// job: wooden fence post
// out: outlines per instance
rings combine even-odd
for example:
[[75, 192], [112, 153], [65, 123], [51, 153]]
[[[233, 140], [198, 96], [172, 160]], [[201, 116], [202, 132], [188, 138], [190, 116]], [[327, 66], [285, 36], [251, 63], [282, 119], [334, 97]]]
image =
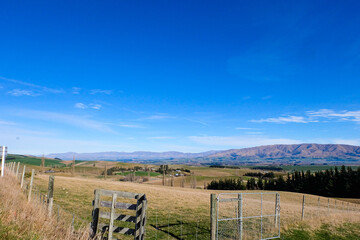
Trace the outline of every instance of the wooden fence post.
[[49, 217], [52, 215], [53, 201], [54, 183], [55, 177], [52, 175], [49, 176], [48, 191], [47, 197], [48, 209], [48, 213]]
[[278, 219], [279, 211], [278, 213], [280, 201], [279, 197], [280, 199], [280, 196], [277, 192], [276, 194], [275, 207], [275, 211], [274, 224], [276, 228], [278, 224]]
[[26, 168], [25, 164], [23, 167], [23, 171], [21, 179], [21, 190], [23, 188], [24, 180], [25, 172]]
[[162, 181], [162, 185], [165, 186], [165, 171], [163, 168], [163, 176]]
[[217, 214], [216, 210], [217, 204], [217, 198], [216, 194], [211, 194], [210, 199], [210, 214], [211, 232], [211, 240], [216, 240], [217, 226]]
[[107, 164], [105, 161], [105, 165], [104, 176], [105, 181], [107, 178]]
[[5, 176], [4, 175], [5, 165], [5, 146], [2, 146], [2, 150], [1, 165], [1, 177]]
[[20, 164], [20, 163], [19, 161], [17, 165], [16, 176], [17, 181], [18, 180], [18, 176]]
[[113, 236], [114, 226], [115, 210], [116, 203], [117, 199], [117, 194], [113, 193], [112, 196], [112, 200], [110, 212], [110, 219], [109, 228], [108, 239], [113, 239], [112, 236]]
[[301, 220], [305, 219], [304, 218], [305, 211], [304, 213], [305, 205], [305, 195], [303, 195], [302, 208], [302, 213]]
[[36, 170], [32, 169], [31, 179], [29, 189], [28, 198], [28, 202], [30, 202], [31, 198], [32, 189], [33, 181], [35, 173], [35, 171]]
[[100, 200], [100, 196], [99, 191], [95, 190], [94, 193], [93, 209], [92, 214], [92, 225], [91, 223], [92, 232], [91, 237], [95, 237], [97, 233], [98, 224], [99, 214]]
[[238, 229], [240, 240], [242, 240], [243, 234], [243, 201], [242, 194], [239, 193], [238, 196], [238, 216], [239, 218], [238, 223], [239, 221], [238, 225], [239, 227]]

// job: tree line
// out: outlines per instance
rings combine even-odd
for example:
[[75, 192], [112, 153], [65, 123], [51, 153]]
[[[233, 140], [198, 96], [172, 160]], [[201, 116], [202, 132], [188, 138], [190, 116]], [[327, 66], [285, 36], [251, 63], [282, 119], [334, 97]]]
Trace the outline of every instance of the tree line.
[[288, 173], [286, 179], [281, 175], [274, 179], [250, 178], [245, 184], [241, 178], [237, 179], [231, 179], [215, 180], [208, 184], [207, 189], [226, 190], [270, 190], [287, 191], [305, 193], [319, 195], [327, 197], [360, 198], [360, 166], [356, 171], [349, 167], [342, 166], [340, 169], [337, 168], [311, 173], [310, 170], [306, 171], [296, 171], [292, 173]]

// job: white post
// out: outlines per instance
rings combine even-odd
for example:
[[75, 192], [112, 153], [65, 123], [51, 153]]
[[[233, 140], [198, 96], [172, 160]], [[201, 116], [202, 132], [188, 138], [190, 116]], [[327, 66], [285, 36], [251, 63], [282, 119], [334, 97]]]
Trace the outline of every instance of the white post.
[[23, 188], [24, 180], [24, 179], [26, 168], [25, 164], [23, 167], [23, 171], [21, 179], [21, 190]]
[[35, 171], [33, 168], [32, 171], [31, 178], [29, 188], [28, 198], [28, 202], [30, 202], [31, 198], [32, 189], [34, 176], [35, 175]]
[[20, 162], [18, 162], [17, 164], [16, 177], [17, 181], [18, 180], [18, 176], [19, 172]]
[[5, 146], [3, 146], [2, 149], [2, 155], [1, 170], [1, 177], [5, 176], [4, 175], [5, 165]]

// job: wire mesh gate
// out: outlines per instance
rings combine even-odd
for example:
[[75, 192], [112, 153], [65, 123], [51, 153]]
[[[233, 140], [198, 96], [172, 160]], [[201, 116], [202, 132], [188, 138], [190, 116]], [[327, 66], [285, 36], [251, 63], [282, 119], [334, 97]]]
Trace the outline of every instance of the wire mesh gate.
[[262, 240], [280, 238], [280, 195], [277, 193], [266, 193], [222, 193], [217, 196], [217, 226], [216, 239], [221, 240], [225, 240], [234, 239], [239, 240], [258, 239]]

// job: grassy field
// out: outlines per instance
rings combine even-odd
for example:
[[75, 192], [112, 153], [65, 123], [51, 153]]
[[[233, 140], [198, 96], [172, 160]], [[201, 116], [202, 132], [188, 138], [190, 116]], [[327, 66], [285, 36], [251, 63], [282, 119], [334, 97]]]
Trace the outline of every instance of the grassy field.
[[[35, 157], [22, 155], [18, 155], [8, 154], [6, 160], [6, 162], [19, 162], [22, 164], [38, 166], [41, 166], [41, 158], [39, 157]], [[65, 164], [60, 161], [62, 160], [50, 159], [46, 158], [45, 161], [45, 166], [48, 167], [56, 166], [57, 167], [63, 167], [67, 166]]]
[[[56, 168], [55, 190], [54, 192], [55, 206], [60, 205], [60, 216], [70, 222], [73, 214], [88, 223], [91, 221], [92, 201], [94, 197], [94, 189], [105, 189], [130, 192], [145, 193], [148, 200], [148, 214], [146, 230], [148, 239], [194, 239], [194, 235], [198, 239], [209, 239], [210, 221], [209, 217], [210, 199], [210, 193], [234, 193], [230, 191], [214, 191], [201, 189], [205, 183], [213, 179], [242, 177], [247, 172], [258, 172], [260, 171], [246, 168], [236, 169], [200, 167], [188, 166], [171, 166], [171, 168], [186, 168], [195, 176], [197, 183], [197, 189], [190, 188], [190, 181], [192, 177], [186, 171], [185, 182], [185, 188], [178, 187], [183, 177], [174, 177], [175, 187], [169, 187], [171, 178], [167, 175], [166, 186], [162, 186], [162, 176], [152, 171], [152, 176], [150, 181], [142, 183], [118, 181], [124, 176], [110, 175], [105, 179], [101, 174], [105, 168], [118, 167], [130, 168], [142, 165], [125, 163], [92, 161], [94, 162], [77, 162], [75, 177], [71, 177], [70, 168]], [[351, 227], [356, 229], [356, 223], [360, 223], [360, 214], [354, 214], [354, 204], [359, 200], [338, 199], [335, 208], [335, 200], [306, 194], [305, 221], [307, 225], [299, 225], [301, 218], [301, 210], [303, 195], [298, 193], [280, 192], [281, 208], [281, 230], [283, 234], [283, 239], [321, 239], [321, 229], [331, 228], [334, 233], [331, 237], [343, 235], [350, 240], [353, 233], [359, 238], [360, 234], [355, 231], [345, 232], [340, 228], [349, 223]], [[245, 215], [260, 215], [261, 203], [260, 195], [244, 195], [243, 203]], [[243, 222], [246, 228], [244, 240], [258, 238], [259, 230], [259, 218], [258, 220]], [[219, 205], [219, 218], [231, 218], [236, 217], [236, 202], [223, 205]], [[34, 192], [40, 190], [45, 194], [47, 190], [48, 174], [38, 173], [35, 178]], [[263, 195], [263, 214], [274, 214], [274, 195]], [[274, 231], [274, 217], [264, 217], [263, 221], [264, 225], [264, 233], [271, 235]], [[138, 171], [138, 177], [147, 176], [148, 172]], [[245, 193], [260, 193], [257, 191], [241, 191]], [[306, 236], [310, 238], [295, 238], [299, 236]], [[157, 168], [156, 166], [148, 165], [147, 167]], [[360, 212], [359, 204], [356, 210]], [[285, 174], [283, 171], [276, 174]], [[26, 167], [30, 171], [31, 167]]]
[[[136, 171], [135, 174], [135, 176], [140, 176], [144, 177], [148, 176], [148, 172], [142, 171]], [[126, 171], [124, 172], [119, 172], [114, 175], [117, 175], [126, 176], [134, 172]], [[160, 173], [154, 172], [150, 172], [150, 176], [152, 177], [156, 177], [161, 175]]]
[[360, 233], [360, 223], [347, 223], [337, 226], [333, 226], [329, 224], [325, 224], [321, 225], [319, 229], [312, 229], [310, 225], [305, 224], [301, 224], [291, 229], [289, 229], [283, 232], [281, 239], [286, 240], [354, 240], [359, 239]]
[[[71, 177], [57, 176], [55, 182], [55, 202], [67, 210], [74, 213], [81, 218], [90, 222], [94, 189], [106, 189], [131, 192], [145, 193], [149, 201], [148, 210], [147, 237], [150, 239], [167, 239], [169, 233], [170, 239], [176, 239], [181, 235], [186, 239], [193, 239], [194, 235], [197, 234], [198, 239], [209, 239], [209, 205], [210, 193], [221, 193], [218, 191], [162, 186], [156, 185], [114, 181], [110, 179], [106, 180], [78, 177]], [[339, 225], [349, 222], [360, 222], [360, 214], [349, 214], [345, 211], [341, 211], [339, 200], [337, 211], [334, 207], [334, 200], [330, 200], [330, 215], [327, 215], [327, 198], [320, 197], [320, 207], [317, 206], [318, 196], [306, 195], [307, 207], [306, 205], [305, 218], [307, 223], [320, 227], [324, 224]], [[285, 192], [280, 192], [281, 204], [281, 226], [284, 231], [301, 220], [301, 214], [302, 194]], [[260, 199], [254, 196], [244, 200], [244, 205], [248, 210], [247, 214], [257, 214], [260, 208]], [[46, 193], [48, 176], [44, 175], [37, 175], [35, 179], [36, 184]], [[263, 206], [265, 211], [273, 213], [274, 199], [264, 199]], [[233, 206], [228, 206], [231, 215], [234, 211]], [[257, 192], [255, 191], [243, 191], [246, 192]]]

